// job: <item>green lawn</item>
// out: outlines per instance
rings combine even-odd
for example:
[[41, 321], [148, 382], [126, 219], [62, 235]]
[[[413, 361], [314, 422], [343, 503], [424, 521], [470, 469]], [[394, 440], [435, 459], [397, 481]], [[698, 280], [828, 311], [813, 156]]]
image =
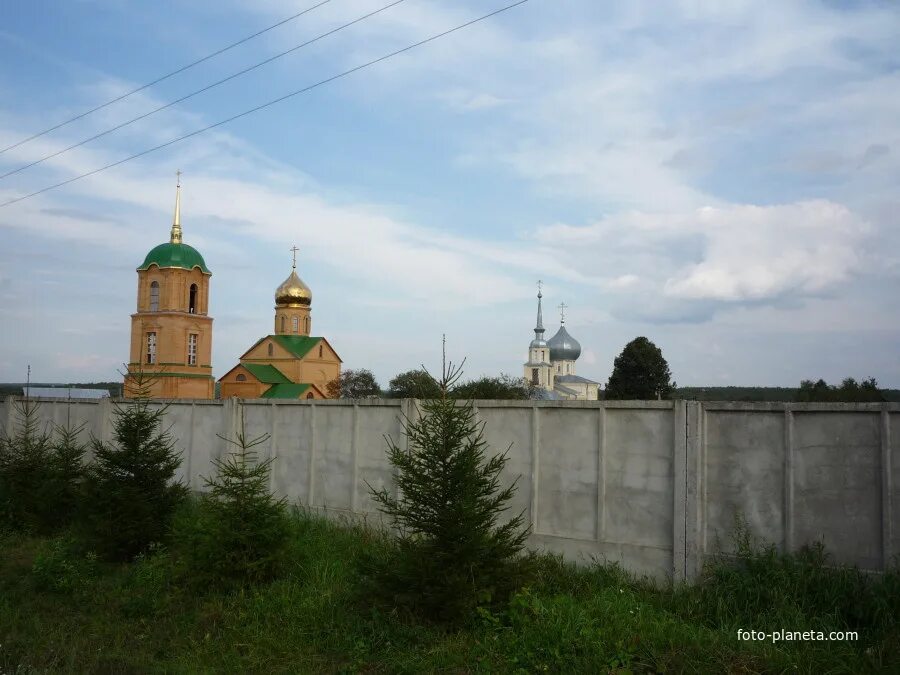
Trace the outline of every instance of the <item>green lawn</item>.
[[[470, 628], [448, 632], [367, 602], [360, 576], [360, 563], [389, 546], [382, 536], [363, 527], [332, 523], [316, 516], [296, 516], [291, 567], [281, 580], [254, 589], [219, 591], [194, 587], [176, 552], [163, 550], [124, 566], [98, 563], [63, 539], [47, 540], [6, 534], [0, 541], [0, 673], [73, 672], [112, 673], [147, 672], [201, 673], [206, 672], [411, 672], [692, 672], [715, 673], [792, 672], [813, 673], [900, 672], [900, 574], [869, 578], [850, 570], [831, 570], [816, 556], [785, 558], [757, 548], [737, 568], [721, 565], [709, 571], [706, 581], [698, 587], [673, 589], [630, 578], [615, 567], [596, 565], [577, 569], [551, 557], [541, 558], [536, 581], [501, 610], [484, 613]], [[740, 642], [737, 629], [859, 629], [859, 641], [819, 642]]]

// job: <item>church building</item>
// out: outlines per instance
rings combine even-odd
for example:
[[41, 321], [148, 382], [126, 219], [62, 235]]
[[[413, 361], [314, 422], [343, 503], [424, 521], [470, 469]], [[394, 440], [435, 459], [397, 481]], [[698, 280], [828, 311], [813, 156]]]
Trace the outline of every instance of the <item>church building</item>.
[[[180, 172], [177, 184], [174, 216], [169, 241], [153, 248], [138, 268], [137, 311], [131, 315], [130, 356], [124, 383], [124, 395], [129, 398], [138, 395], [167, 399], [210, 399], [214, 397], [214, 381], [211, 364], [212, 330], [213, 319], [208, 313], [209, 283], [212, 275], [200, 253], [189, 245], [183, 243], [180, 213]], [[138, 379], [143, 383], [139, 392]]]
[[240, 357], [240, 362], [219, 380], [221, 397], [301, 399], [328, 399], [327, 384], [340, 376], [341, 360], [325, 338], [310, 336], [312, 292], [296, 273], [296, 247], [293, 247], [294, 258], [291, 275], [275, 290], [274, 333], [261, 338]]
[[581, 353], [581, 346], [565, 329], [565, 303], [560, 305], [561, 315], [560, 328], [550, 340], [544, 340], [544, 328], [542, 322], [542, 300], [541, 283], [538, 281], [539, 288], [538, 295], [537, 322], [534, 330], [535, 336], [529, 346], [529, 357], [524, 366], [525, 379], [538, 388], [542, 398], [553, 400], [598, 400], [599, 383], [577, 375], [575, 371], [575, 364]]

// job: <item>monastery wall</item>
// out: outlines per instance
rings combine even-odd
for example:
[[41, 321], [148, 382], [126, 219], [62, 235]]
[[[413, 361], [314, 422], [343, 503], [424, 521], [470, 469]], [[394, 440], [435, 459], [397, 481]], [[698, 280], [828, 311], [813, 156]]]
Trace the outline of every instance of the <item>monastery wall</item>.
[[[792, 404], [770, 403], [543, 401], [477, 401], [477, 410], [492, 452], [510, 447], [505, 479], [519, 481], [512, 511], [524, 511], [532, 529], [530, 546], [564, 554], [569, 559], [588, 563], [593, 557], [620, 562], [630, 571], [678, 579], [695, 579], [708, 555], [729, 548], [736, 513], [747, 519], [752, 532], [788, 550], [821, 539], [837, 561], [876, 571], [900, 551], [900, 404]], [[392, 470], [386, 459], [384, 434], [405, 443], [399, 416], [416, 414], [416, 400], [316, 401], [173, 401], [165, 418], [183, 453], [181, 478], [197, 491], [212, 471], [211, 461], [229, 449], [217, 435], [234, 438], [243, 414], [247, 438], [269, 433], [270, 439], [258, 448], [261, 457], [275, 456], [271, 489], [293, 501], [332, 513], [366, 515], [370, 522], [379, 518], [367, 486], [393, 488]], [[39, 411], [45, 422], [85, 424], [83, 435], [110, 440], [115, 401], [105, 400], [43, 401]], [[0, 405], [0, 425], [7, 427], [15, 420], [11, 397]]]

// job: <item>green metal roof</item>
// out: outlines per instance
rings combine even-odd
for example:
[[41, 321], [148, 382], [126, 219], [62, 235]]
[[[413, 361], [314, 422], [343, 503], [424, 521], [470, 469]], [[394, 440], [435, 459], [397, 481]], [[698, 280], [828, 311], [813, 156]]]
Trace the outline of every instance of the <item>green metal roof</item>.
[[287, 383], [283, 384], [273, 384], [267, 391], [262, 394], [262, 398], [296, 399], [305, 393], [310, 388], [310, 384], [304, 384]]
[[273, 366], [268, 364], [262, 364], [242, 363], [241, 365], [253, 375], [258, 380], [263, 383], [270, 384], [282, 384], [291, 382], [286, 376]]
[[297, 358], [302, 358], [323, 338], [319, 337], [315, 337], [295, 335], [269, 335], [275, 342], [290, 352]]
[[157, 246], [148, 253], [143, 263], [137, 270], [147, 270], [153, 263], [162, 268], [180, 268], [190, 270], [197, 266], [205, 274], [211, 274], [205, 263], [204, 259], [198, 251], [192, 247], [183, 243], [177, 244], [167, 242]]

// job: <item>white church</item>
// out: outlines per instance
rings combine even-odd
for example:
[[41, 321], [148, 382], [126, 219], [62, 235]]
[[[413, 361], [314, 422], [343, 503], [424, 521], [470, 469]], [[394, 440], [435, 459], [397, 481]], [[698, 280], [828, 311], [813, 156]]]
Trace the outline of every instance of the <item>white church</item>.
[[526, 380], [538, 387], [542, 398], [553, 400], [597, 400], [600, 384], [576, 374], [575, 363], [581, 353], [581, 346], [565, 329], [565, 304], [560, 304], [561, 316], [559, 330], [549, 341], [545, 341], [543, 335], [545, 331], [542, 322], [542, 298], [541, 285], [539, 281], [537, 319], [534, 338], [529, 345], [529, 359], [524, 365], [524, 375]]

